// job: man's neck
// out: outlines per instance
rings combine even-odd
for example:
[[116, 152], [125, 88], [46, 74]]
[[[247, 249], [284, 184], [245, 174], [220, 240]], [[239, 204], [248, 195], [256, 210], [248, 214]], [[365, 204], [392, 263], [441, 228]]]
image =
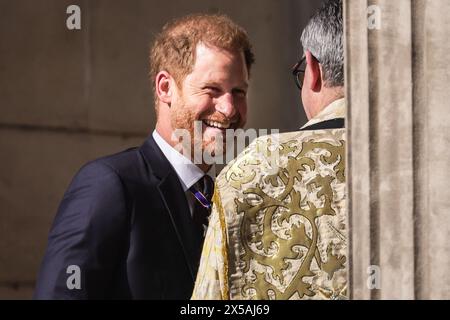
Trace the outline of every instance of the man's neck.
[[155, 129], [156, 131], [161, 137], [164, 141], [181, 154], [191, 161], [204, 172], [206, 173], [210, 170], [211, 166], [212, 165], [204, 164], [205, 163], [197, 164], [192, 160], [192, 155], [187, 156], [182, 153], [184, 152], [179, 152], [175, 147], [179, 142], [175, 143], [172, 139], [172, 130], [163, 129], [168, 127], [166, 126], [162, 126], [160, 122], [157, 122]]
[[172, 133], [173, 131], [170, 125], [171, 124], [164, 124], [159, 121], [161, 120], [158, 120], [156, 124], [155, 129], [164, 141], [166, 141], [171, 147], [175, 147], [175, 145], [176, 145], [174, 141], [172, 141]]
[[310, 120], [314, 118], [328, 106], [335, 101], [339, 99], [344, 98], [343, 88], [342, 87], [339, 87], [335, 88], [325, 88], [317, 98], [316, 103], [316, 108], [314, 108], [314, 113], [309, 116], [311, 117], [307, 120]]

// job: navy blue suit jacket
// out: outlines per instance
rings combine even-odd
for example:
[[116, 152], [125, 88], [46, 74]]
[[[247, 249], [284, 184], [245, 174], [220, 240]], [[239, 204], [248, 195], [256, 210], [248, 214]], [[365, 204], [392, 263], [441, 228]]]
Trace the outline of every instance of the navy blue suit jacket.
[[[151, 136], [141, 147], [132, 149], [88, 163], [77, 173], [65, 194], [50, 231], [47, 248], [38, 277], [35, 295], [36, 299], [188, 299], [191, 295], [198, 266], [202, 244], [202, 232], [192, 221], [185, 195], [177, 175]], [[79, 266], [81, 273], [81, 289], [67, 287], [67, 279], [74, 273], [66, 273], [71, 265]]]

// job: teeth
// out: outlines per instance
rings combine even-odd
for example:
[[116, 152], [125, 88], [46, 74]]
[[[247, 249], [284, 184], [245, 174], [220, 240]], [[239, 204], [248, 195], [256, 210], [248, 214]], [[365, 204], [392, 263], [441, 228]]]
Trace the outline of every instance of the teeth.
[[230, 127], [230, 123], [222, 123], [215, 121], [208, 120], [204, 120], [204, 121], [208, 126], [215, 127], [221, 129], [228, 129]]

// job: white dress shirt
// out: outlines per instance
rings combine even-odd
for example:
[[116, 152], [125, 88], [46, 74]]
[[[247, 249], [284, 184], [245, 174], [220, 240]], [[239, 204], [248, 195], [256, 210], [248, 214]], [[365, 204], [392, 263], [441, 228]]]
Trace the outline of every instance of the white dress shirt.
[[[191, 216], [193, 212], [194, 201], [197, 201], [189, 189], [201, 179], [205, 174], [199, 167], [194, 164], [191, 160], [184, 156], [176, 150], [168, 143], [164, 140], [155, 129], [152, 134], [152, 135], [156, 143], [163, 153], [166, 158], [174, 169], [180, 181], [186, 196], [188, 202]], [[210, 169], [207, 173], [211, 178], [215, 179], [215, 167], [213, 164]]]

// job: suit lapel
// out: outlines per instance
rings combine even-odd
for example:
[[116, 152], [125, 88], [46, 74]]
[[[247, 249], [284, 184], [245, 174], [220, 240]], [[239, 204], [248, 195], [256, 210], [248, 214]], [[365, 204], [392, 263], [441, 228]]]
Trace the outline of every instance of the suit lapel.
[[[179, 183], [177, 173], [172, 172], [163, 179], [160, 184], [159, 187], [161, 197], [166, 207], [178, 236], [180, 243], [183, 248], [186, 257], [188, 261], [191, 273], [194, 280], [197, 272], [198, 263], [202, 242], [201, 233], [194, 224], [190, 214], [185, 196], [181, 186], [179, 186], [178, 190], [174, 192], [174, 185]], [[183, 199], [175, 195], [183, 195]]]
[[191, 217], [186, 197], [178, 177], [176, 173], [152, 137], [150, 136], [141, 148], [145, 158], [150, 165], [153, 174], [161, 180], [157, 186], [161, 199], [165, 206], [176, 233], [194, 281], [196, 276], [202, 243], [202, 239], [201, 234], [195, 225]]

